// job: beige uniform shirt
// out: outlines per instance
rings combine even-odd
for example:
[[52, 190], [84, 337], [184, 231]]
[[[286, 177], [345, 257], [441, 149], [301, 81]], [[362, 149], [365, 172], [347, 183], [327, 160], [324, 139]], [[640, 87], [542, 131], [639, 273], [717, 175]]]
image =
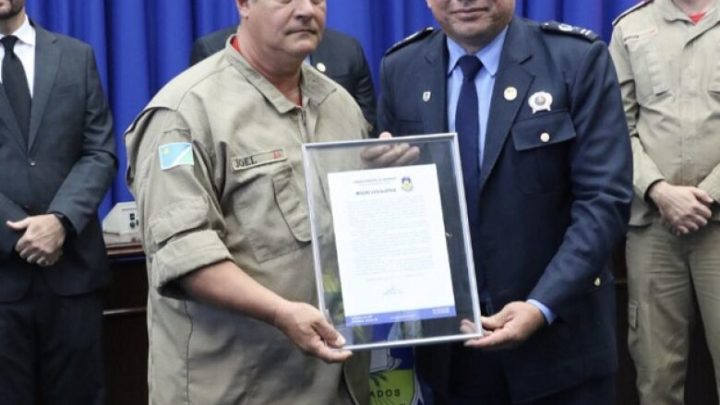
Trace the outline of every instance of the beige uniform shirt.
[[302, 65], [303, 108], [297, 107], [251, 67], [233, 48], [229, 47], [178, 76], [155, 97], [125, 133], [129, 164], [128, 181], [138, 202], [151, 287], [148, 319], [150, 346], [149, 373], [150, 398], [152, 404], [340, 404], [349, 402], [347, 384], [355, 403], [368, 403], [368, 363], [360, 352], [344, 365], [330, 365], [301, 353], [280, 331], [255, 319], [183, 299], [174, 288], [176, 280], [199, 268], [230, 259], [257, 281], [287, 299], [317, 304], [301, 153], [302, 143], [366, 137], [367, 127], [361, 111], [347, 92], [308, 66]]
[[[645, 198], [649, 187], [662, 178], [675, 185], [695, 186], [708, 192], [716, 201], [720, 200], [720, 1], [716, 1], [711, 11], [696, 25], [669, 0], [656, 0], [651, 3], [640, 7], [620, 19], [615, 26], [610, 47], [610, 51], [618, 73], [632, 144], [634, 159], [634, 183], [636, 195], [630, 221], [630, 225], [647, 225], [660, 216], [657, 208]], [[713, 219], [720, 220], [720, 210], [716, 203], [713, 208]]]

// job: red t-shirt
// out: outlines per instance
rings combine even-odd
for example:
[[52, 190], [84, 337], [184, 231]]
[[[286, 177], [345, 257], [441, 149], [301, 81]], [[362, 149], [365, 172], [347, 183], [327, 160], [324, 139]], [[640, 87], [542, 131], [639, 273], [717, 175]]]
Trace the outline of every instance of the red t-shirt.
[[696, 25], [706, 14], [706, 12], [700, 12], [698, 13], [697, 13], [689, 15], [689, 17]]

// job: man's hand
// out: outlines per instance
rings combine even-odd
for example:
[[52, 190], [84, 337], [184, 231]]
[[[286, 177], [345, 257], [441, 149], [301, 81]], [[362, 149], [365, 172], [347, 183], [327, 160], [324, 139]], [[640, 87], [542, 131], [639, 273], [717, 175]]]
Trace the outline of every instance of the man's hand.
[[706, 225], [712, 214], [710, 207], [714, 201], [712, 197], [706, 192], [695, 187], [687, 186], [675, 186], [665, 181], [661, 181], [653, 185], [649, 192], [649, 196], [657, 206], [662, 218], [672, 229], [676, 235], [684, 235], [698, 230]]
[[[540, 309], [530, 303], [517, 301], [507, 304], [500, 312], [492, 316], [481, 318], [482, 326], [486, 334], [480, 338], [469, 340], [464, 345], [468, 347], [487, 349], [500, 349], [513, 347], [523, 342], [544, 325], [545, 321], [544, 317]], [[462, 333], [475, 333], [477, 329], [475, 324], [467, 320], [463, 320], [461, 327]]]
[[62, 248], [65, 238], [65, 231], [59, 219], [53, 214], [45, 214], [47, 215], [30, 216], [17, 222], [7, 221], [7, 226], [16, 231], [25, 232], [16, 244], [15, 249], [19, 255], [29, 263], [33, 264], [37, 264], [44, 267], [53, 265], [58, 261], [62, 253]]
[[353, 353], [346, 350], [337, 350], [345, 344], [345, 339], [338, 333], [317, 308], [305, 303], [286, 301], [276, 312], [274, 321], [276, 326], [288, 336], [294, 344], [298, 346], [304, 353], [315, 356], [329, 363], [342, 362], [347, 360]]
[[[406, 143], [400, 143], [402, 144], [383, 145], [367, 148], [361, 152], [361, 157], [366, 164], [370, 167], [380, 167], [403, 166], [411, 163], [417, 160], [420, 152], [418, 147], [412, 147]], [[392, 135], [386, 131], [379, 135], [379, 139], [391, 139]]]

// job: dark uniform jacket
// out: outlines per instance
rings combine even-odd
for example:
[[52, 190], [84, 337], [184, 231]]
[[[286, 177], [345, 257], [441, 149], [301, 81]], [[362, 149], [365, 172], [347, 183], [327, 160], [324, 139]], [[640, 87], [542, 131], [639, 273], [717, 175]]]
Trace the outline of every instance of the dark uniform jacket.
[[[499, 353], [501, 372], [506, 375], [513, 401], [533, 398], [570, 387], [595, 376], [607, 375], [617, 369], [614, 284], [609, 265], [611, 253], [625, 233], [632, 196], [632, 170], [629, 138], [616, 76], [605, 45], [589, 31], [561, 24], [540, 24], [515, 17], [509, 27], [493, 92], [478, 190], [480, 198], [478, 241], [473, 247], [479, 279], [483, 279], [495, 311], [510, 302], [534, 299], [548, 306], [558, 318], [518, 347]], [[446, 132], [448, 128], [446, 97], [448, 55], [445, 35], [437, 30], [397, 47], [382, 60], [379, 130], [399, 135]], [[469, 351], [459, 345], [418, 348], [419, 369], [438, 391], [444, 392], [460, 375], [482, 380], [483, 352]], [[533, 111], [531, 100], [544, 91], [554, 98], [549, 108]]]

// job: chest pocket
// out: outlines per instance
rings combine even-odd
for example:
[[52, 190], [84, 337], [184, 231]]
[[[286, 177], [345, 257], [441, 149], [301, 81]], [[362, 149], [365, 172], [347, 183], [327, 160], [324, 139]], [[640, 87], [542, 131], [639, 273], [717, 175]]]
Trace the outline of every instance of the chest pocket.
[[517, 122], [511, 130], [514, 149], [516, 153], [514, 154], [516, 173], [516, 180], [522, 190], [527, 193], [541, 193], [567, 189], [569, 182], [568, 154], [570, 146], [576, 135], [573, 123], [567, 111], [558, 111], [543, 114], [533, 118]]
[[[720, 58], [715, 62], [710, 79], [709, 90], [710, 94], [714, 96], [716, 100], [720, 100]], [[716, 45], [716, 51], [720, 53], [720, 41], [718, 41]]]
[[644, 101], [653, 98], [671, 94], [668, 64], [669, 62], [662, 57], [662, 54], [658, 48], [658, 42], [655, 37], [657, 31], [653, 29], [635, 34], [629, 34], [625, 40], [625, 44], [629, 51], [631, 63], [636, 83], [636, 93], [639, 101]]
[[238, 191], [240, 195], [237, 201], [238, 214], [254, 254], [258, 262], [264, 262], [301, 248], [308, 245], [311, 239], [308, 211], [305, 200], [304, 192], [299, 185], [299, 180], [289, 165], [283, 165], [258, 179], [247, 189]]

